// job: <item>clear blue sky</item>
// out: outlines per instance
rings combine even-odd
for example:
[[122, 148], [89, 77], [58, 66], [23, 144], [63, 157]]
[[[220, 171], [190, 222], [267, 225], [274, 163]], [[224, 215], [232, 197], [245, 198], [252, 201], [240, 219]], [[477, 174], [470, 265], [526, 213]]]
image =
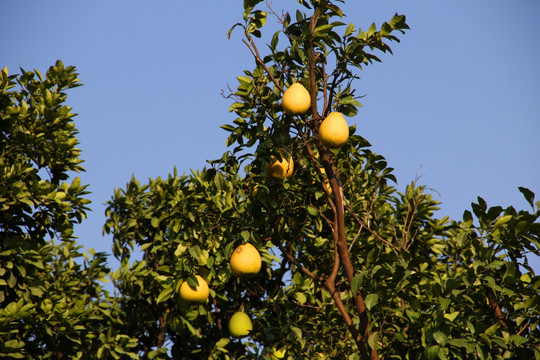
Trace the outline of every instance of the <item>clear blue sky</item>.
[[[228, 109], [230, 101], [221, 97], [221, 90], [237, 84], [235, 78], [253, 67], [253, 59], [241, 40], [241, 31], [234, 32], [231, 41], [226, 36], [228, 29], [241, 19], [242, 1], [172, 1], [34, 1], [2, 0], [0, 4], [2, 43], [0, 53], [0, 67], [7, 66], [11, 73], [36, 68], [43, 72], [58, 59], [77, 67], [84, 86], [70, 91], [68, 100], [74, 111], [87, 172], [81, 175], [82, 181], [90, 185], [93, 213], [76, 231], [83, 245], [110, 252], [111, 240], [101, 235], [106, 201], [112, 196], [114, 188], [123, 188], [133, 174], [143, 183], [149, 178], [166, 177], [176, 165], [180, 173], [203, 167], [206, 160], [218, 158], [225, 150], [226, 132], [218, 127], [235, 119]], [[401, 190], [419, 174], [420, 183], [436, 190], [433, 195], [442, 202], [440, 214], [458, 219], [479, 195], [490, 205], [513, 206], [519, 209], [528, 207], [516, 187], [525, 186], [540, 196], [540, 72], [540, 42], [537, 35], [537, 15], [540, 11], [538, 0], [501, 1], [476, 0], [436, 1], [363, 1], [349, 0], [342, 8], [347, 16], [345, 21], [367, 30], [373, 21], [379, 25], [397, 13], [406, 15], [410, 30], [392, 47], [394, 54], [380, 55], [383, 62], [365, 68], [357, 85], [358, 93], [366, 95], [358, 116], [349, 120], [373, 146], [373, 151], [384, 155], [395, 172]], [[274, 0], [271, 4], [275, 11], [296, 9], [297, 1]], [[277, 28], [276, 22], [269, 17], [266, 32], [269, 37]], [[540, 273], [540, 261], [534, 258], [535, 267]]]

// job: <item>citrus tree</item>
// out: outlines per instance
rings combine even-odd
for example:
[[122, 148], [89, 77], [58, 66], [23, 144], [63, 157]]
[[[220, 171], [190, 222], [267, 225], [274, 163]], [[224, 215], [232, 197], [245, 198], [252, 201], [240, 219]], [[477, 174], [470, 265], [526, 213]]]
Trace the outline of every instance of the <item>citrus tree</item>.
[[[122, 264], [111, 276], [121, 294], [120, 305], [126, 334], [139, 340], [134, 350], [142, 359], [248, 359], [263, 358], [314, 359], [489, 359], [540, 358], [540, 281], [528, 264], [527, 253], [539, 254], [539, 206], [530, 190], [519, 188], [531, 207], [530, 211], [488, 206], [480, 197], [460, 221], [434, 217], [439, 205], [425, 188], [413, 182], [401, 193], [394, 186], [396, 180], [383, 156], [371, 152], [369, 143], [351, 123], [361, 105], [355, 87], [359, 71], [391, 51], [389, 44], [408, 29], [404, 16], [396, 14], [385, 23], [360, 30], [345, 20], [337, 1], [300, 0], [297, 14], [282, 14], [256, 0], [244, 0], [243, 21], [234, 25], [228, 35], [240, 32], [254, 60], [254, 67], [238, 77], [239, 86], [228, 95], [236, 120], [222, 128], [230, 133], [226, 143], [231, 149], [204, 169], [179, 176], [176, 170], [166, 178], [156, 178], [143, 185], [134, 177], [124, 189], [118, 189], [108, 204], [105, 232], [113, 235], [113, 252]], [[282, 26], [263, 50], [258, 41], [268, 16]], [[231, 259], [244, 244], [251, 244], [258, 252], [239, 261]], [[229, 323], [239, 312], [248, 315], [238, 322]], [[263, 261], [258, 270], [258, 253]]]
[[74, 66], [66, 67], [59, 61], [43, 75], [38, 71], [22, 71], [17, 75], [10, 75], [6, 67], [0, 71], [0, 359], [112, 358], [128, 352], [136, 341], [121, 332], [120, 308], [115, 299], [104, 290], [101, 280], [105, 279], [109, 271], [104, 253], [97, 253], [90, 249], [84, 254], [74, 240], [73, 227], [85, 217], [88, 203], [86, 187], [77, 176], [68, 182], [70, 173], [84, 171], [81, 162], [71, 108], [64, 104], [67, 96], [66, 91], [80, 85]]

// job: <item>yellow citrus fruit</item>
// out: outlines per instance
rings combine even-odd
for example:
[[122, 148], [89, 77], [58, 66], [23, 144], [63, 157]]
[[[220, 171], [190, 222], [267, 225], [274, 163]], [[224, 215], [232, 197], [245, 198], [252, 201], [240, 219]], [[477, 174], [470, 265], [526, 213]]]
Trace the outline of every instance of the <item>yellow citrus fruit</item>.
[[229, 331], [233, 337], [243, 337], [248, 335], [253, 329], [252, 321], [248, 315], [245, 312], [239, 311], [232, 315], [229, 321]]
[[195, 288], [189, 285], [187, 281], [183, 282], [180, 287], [180, 296], [184, 301], [192, 303], [201, 303], [205, 302], [208, 298], [209, 294], [209, 288], [207, 283], [200, 275], [195, 275], [198, 281], [198, 286]]
[[321, 124], [319, 128], [319, 136], [324, 145], [331, 147], [340, 147], [345, 144], [349, 136], [349, 128], [347, 123], [343, 115], [339, 112], [331, 112], [325, 119]]
[[283, 96], [282, 101], [283, 108], [286, 113], [290, 115], [299, 115], [303, 114], [310, 108], [311, 104], [311, 98], [309, 93], [304, 86], [299, 83], [293, 83], [285, 92]]
[[252, 245], [247, 243], [237, 247], [234, 251], [230, 259], [230, 263], [233, 274], [237, 276], [246, 277], [250, 276], [255, 275], [260, 271], [262, 263], [259, 251]]
[[274, 155], [270, 156], [272, 161], [266, 164], [266, 169], [267, 177], [276, 180], [282, 180], [291, 176], [294, 170], [294, 163], [292, 157], [290, 157], [287, 159], [282, 151], [278, 151], [282, 160], [277, 159]]

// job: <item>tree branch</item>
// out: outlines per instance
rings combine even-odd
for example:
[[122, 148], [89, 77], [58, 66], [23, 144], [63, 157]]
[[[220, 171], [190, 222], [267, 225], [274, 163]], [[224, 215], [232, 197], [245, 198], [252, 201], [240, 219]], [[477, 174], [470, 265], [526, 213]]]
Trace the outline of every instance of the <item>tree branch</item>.
[[332, 281], [326, 280], [325, 284], [331, 295], [350, 332], [361, 354], [362, 359], [368, 360], [370, 357], [366, 349], [367, 342], [363, 342], [361, 336], [355, 326], [349, 313], [348, 312], [341, 299], [340, 294], [336, 289], [334, 284]]
[[499, 320], [499, 322], [503, 328], [507, 329], [507, 325], [503, 318], [504, 318], [502, 311], [498, 304], [494, 293], [492, 289], [486, 286], [485, 289], [486, 295], [488, 299], [491, 308], [493, 312], [495, 317]]
[[277, 81], [269, 70], [268, 68], [261, 58], [257, 48], [252, 38], [248, 35], [246, 36], [249, 41], [249, 42], [244, 39], [242, 40], [246, 45], [249, 49], [253, 55], [256, 61], [257, 62], [263, 67], [270, 78], [277, 88], [283, 93], [286, 91], [283, 88]]

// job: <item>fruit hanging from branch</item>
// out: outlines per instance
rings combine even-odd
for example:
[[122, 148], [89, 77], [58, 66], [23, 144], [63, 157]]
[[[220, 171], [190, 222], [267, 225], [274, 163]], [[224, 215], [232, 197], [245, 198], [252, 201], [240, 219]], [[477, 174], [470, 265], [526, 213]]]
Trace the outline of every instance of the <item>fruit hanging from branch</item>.
[[347, 142], [349, 135], [349, 128], [347, 123], [342, 113], [338, 112], [331, 112], [325, 119], [321, 124], [319, 128], [319, 137], [325, 146], [333, 148], [337, 148], [342, 146]]
[[197, 277], [198, 285], [195, 287], [192, 286], [186, 281], [183, 282], [180, 287], [180, 298], [186, 302], [191, 303], [197, 304], [204, 303], [208, 299], [209, 295], [209, 288], [207, 282], [199, 275], [195, 275], [196, 279]]
[[283, 96], [282, 101], [283, 108], [286, 113], [290, 115], [302, 115], [310, 108], [311, 104], [311, 97], [308, 91], [302, 84], [298, 83], [293, 83], [285, 92]]
[[291, 176], [294, 170], [294, 163], [292, 157], [286, 157], [283, 151], [280, 150], [279, 153], [281, 160], [276, 158], [273, 154], [271, 157], [271, 162], [268, 162], [265, 167], [267, 177], [274, 180], [282, 180]]
[[238, 338], [247, 336], [253, 329], [252, 322], [250, 318], [246, 313], [242, 311], [238, 311], [232, 315], [229, 321], [229, 326], [228, 324], [230, 334], [234, 337]]
[[253, 276], [259, 273], [262, 264], [261, 259], [260, 253], [252, 244], [247, 243], [237, 247], [234, 251], [230, 259], [230, 263], [233, 274], [240, 277], [248, 277]]

